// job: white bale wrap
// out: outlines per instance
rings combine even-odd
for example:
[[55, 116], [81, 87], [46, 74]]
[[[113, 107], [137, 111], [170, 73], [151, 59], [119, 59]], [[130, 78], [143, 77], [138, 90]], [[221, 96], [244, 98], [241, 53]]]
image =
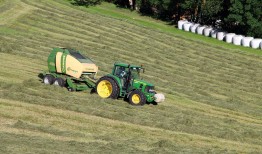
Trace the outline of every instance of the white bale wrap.
[[208, 27], [204, 29], [204, 36], [208, 36], [207, 37], [211, 36], [211, 31], [214, 29], [212, 27]]
[[233, 38], [233, 44], [236, 45], [241, 45], [242, 39], [245, 37], [241, 35], [235, 35]]
[[202, 26], [199, 24], [194, 24], [190, 27], [190, 31], [193, 33], [197, 33], [196, 32], [197, 27]]
[[251, 47], [255, 49], [260, 48], [258, 47], [262, 47], [261, 46], [262, 39], [253, 39], [251, 42]]
[[212, 29], [210, 33], [210, 34], [212, 38], [216, 38], [217, 36], [217, 34], [218, 30], [216, 29]]
[[197, 26], [196, 32], [197, 30], [197, 34], [202, 35], [203, 35], [204, 29], [207, 27], [205, 26], [199, 26], [198, 28]]
[[251, 41], [255, 38], [251, 37], [244, 37], [241, 42], [242, 46], [246, 47], [250, 47], [250, 45]]
[[183, 24], [183, 30], [188, 31], [190, 31], [190, 28], [193, 24], [191, 22], [187, 22]]
[[262, 51], [262, 41], [260, 44], [260, 48]]
[[178, 29], [182, 30], [183, 28], [183, 24], [189, 21], [185, 20], [181, 20], [179, 21], [178, 22]]
[[221, 41], [224, 40], [225, 36], [227, 33], [223, 31], [218, 31], [217, 34], [217, 39]]
[[225, 39], [227, 43], [232, 43], [233, 41], [233, 37], [237, 34], [233, 33], [228, 33], [227, 35], [226, 33]]

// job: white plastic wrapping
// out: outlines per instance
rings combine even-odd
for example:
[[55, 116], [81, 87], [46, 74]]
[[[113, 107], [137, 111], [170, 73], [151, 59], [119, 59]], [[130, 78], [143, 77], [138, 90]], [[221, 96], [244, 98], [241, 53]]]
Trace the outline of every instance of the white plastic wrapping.
[[212, 27], [208, 27], [204, 29], [204, 36], [208, 36], [207, 37], [211, 36], [211, 31], [214, 29]]
[[236, 45], [241, 45], [242, 39], [245, 37], [241, 35], [235, 35], [233, 38], [233, 44]]
[[183, 28], [183, 24], [189, 21], [185, 20], [181, 20], [179, 21], [178, 22], [178, 29], [182, 30]]
[[261, 46], [262, 39], [253, 39], [251, 42], [251, 47], [255, 49], [262, 47]]
[[243, 45], [241, 46], [247, 47], [251, 47], [251, 41], [255, 38], [251, 37], [244, 37], [242, 40], [241, 44]]
[[233, 41], [233, 37], [237, 34], [233, 33], [228, 33], [227, 35], [226, 33], [225, 40], [227, 43], [232, 43]]

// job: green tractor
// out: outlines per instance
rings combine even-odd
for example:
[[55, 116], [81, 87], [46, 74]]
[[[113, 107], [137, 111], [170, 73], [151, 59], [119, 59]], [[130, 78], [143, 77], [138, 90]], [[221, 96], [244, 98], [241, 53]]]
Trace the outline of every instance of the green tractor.
[[157, 94], [154, 89], [154, 85], [149, 83], [145, 81], [140, 78], [140, 73], [145, 71], [145, 69], [141, 66], [132, 65], [116, 62], [118, 63], [115, 63], [111, 74], [109, 74], [99, 79], [99, 80], [96, 84], [96, 91], [100, 97], [105, 98], [109, 98], [116, 99], [119, 97], [124, 97], [128, 98], [130, 104], [133, 105], [138, 106], [138, 105], [142, 106], [143, 105], [147, 102], [152, 102], [154, 101], [158, 103], [164, 101], [165, 98], [163, 94]]
[[48, 64], [48, 71], [43, 73], [43, 83], [48, 84], [53, 84], [62, 87], [66, 87], [70, 91], [80, 91], [90, 89], [95, 89], [99, 96], [103, 98], [111, 98], [116, 99], [119, 97], [125, 97], [129, 99], [130, 104], [135, 105], [143, 105], [147, 102], [152, 102], [154, 101], [158, 103], [164, 101], [165, 98], [163, 94], [157, 94], [154, 89], [153, 85], [145, 81], [140, 79], [140, 71], [144, 72], [144, 68], [140, 66], [131, 65], [123, 63], [115, 63], [111, 74], [109, 74], [101, 78], [96, 82], [95, 77], [98, 71], [98, 68], [91, 59], [85, 57], [78, 51], [70, 49], [64, 48], [54, 48], [51, 52], [47, 60]]

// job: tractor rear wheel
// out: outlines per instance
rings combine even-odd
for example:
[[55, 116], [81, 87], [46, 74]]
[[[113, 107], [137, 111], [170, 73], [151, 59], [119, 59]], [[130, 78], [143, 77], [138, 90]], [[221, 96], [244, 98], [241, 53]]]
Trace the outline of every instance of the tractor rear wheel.
[[55, 79], [53, 84], [57, 86], [64, 87], [65, 87], [65, 83], [64, 79], [60, 78], [55, 78]]
[[105, 76], [101, 78], [100, 78], [96, 85], [96, 91], [100, 97], [104, 98], [108, 98], [117, 99], [119, 95], [119, 88], [116, 82], [112, 78]]
[[52, 85], [54, 81], [54, 79], [55, 79], [52, 75], [48, 74], [44, 76], [43, 81], [44, 84]]
[[143, 106], [146, 102], [146, 98], [144, 94], [139, 90], [134, 90], [129, 96], [129, 102], [131, 105], [138, 106]]

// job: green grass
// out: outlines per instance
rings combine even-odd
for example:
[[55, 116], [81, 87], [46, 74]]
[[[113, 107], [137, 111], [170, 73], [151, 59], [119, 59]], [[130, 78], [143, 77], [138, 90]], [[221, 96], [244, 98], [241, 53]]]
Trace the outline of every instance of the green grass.
[[[261, 104], [262, 96], [262, 62], [261, 51], [232, 45], [209, 38], [181, 31], [164, 23], [115, 6], [107, 3], [90, 8], [72, 6], [68, 1], [60, 0], [53, 1], [49, 0], [18, 0], [16, 1], [0, 1], [0, 8], [5, 7], [0, 12], [0, 31], [0, 153], [124, 153], [175, 153], [260, 153], [262, 142], [262, 108]], [[69, 93], [66, 89], [43, 85], [37, 75], [47, 68], [46, 63], [47, 57], [52, 48], [60, 46], [77, 48], [96, 62], [100, 69], [99, 77], [109, 73], [115, 60], [136, 64], [144, 64], [146, 68], [144, 78], [154, 84], [157, 90], [166, 95], [166, 101], [158, 105], [146, 105], [142, 107], [132, 107], [122, 100], [101, 99], [97, 94], [90, 94], [89, 91]]]

